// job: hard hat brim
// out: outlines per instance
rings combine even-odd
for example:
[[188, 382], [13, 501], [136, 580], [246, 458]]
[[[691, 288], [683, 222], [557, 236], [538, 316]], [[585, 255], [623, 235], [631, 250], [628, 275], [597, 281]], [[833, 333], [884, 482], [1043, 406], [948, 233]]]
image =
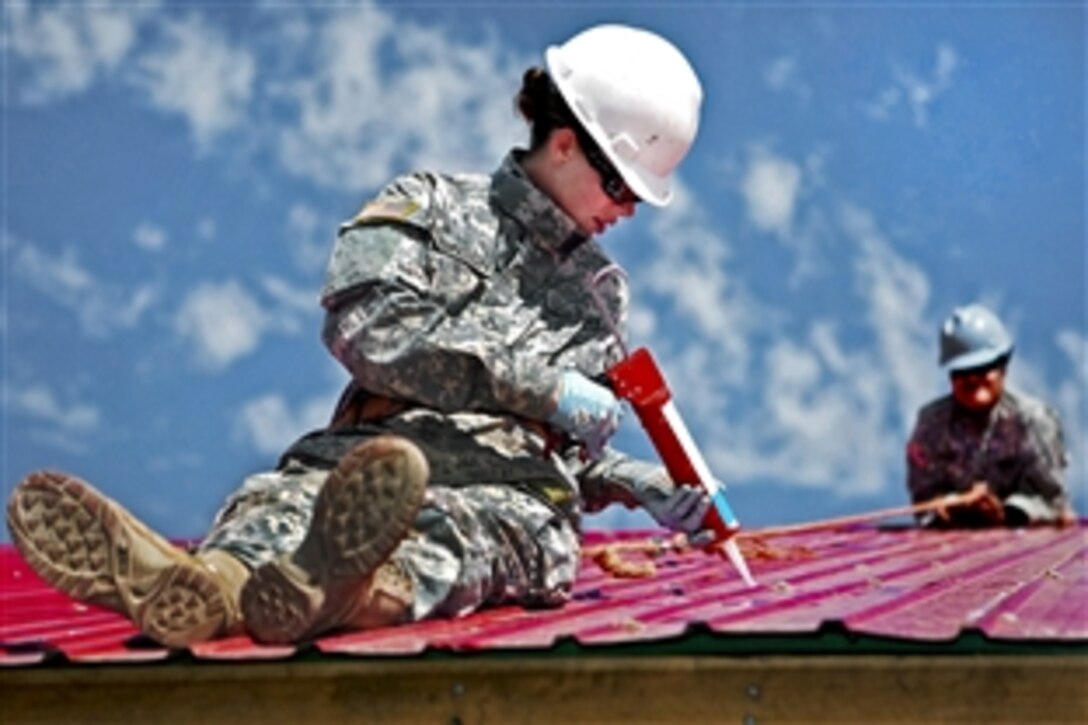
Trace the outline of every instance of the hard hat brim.
[[654, 206], [661, 207], [667, 206], [671, 201], [673, 195], [672, 191], [671, 178], [657, 176], [641, 170], [637, 167], [629, 166], [616, 159], [614, 154], [608, 152], [606, 143], [603, 147], [619, 173], [630, 188], [641, 200]]
[[1012, 352], [1012, 346], [1005, 348], [993, 348], [973, 351], [959, 355], [943, 363], [943, 367], [946, 372], [958, 372], [983, 367], [998, 361]]

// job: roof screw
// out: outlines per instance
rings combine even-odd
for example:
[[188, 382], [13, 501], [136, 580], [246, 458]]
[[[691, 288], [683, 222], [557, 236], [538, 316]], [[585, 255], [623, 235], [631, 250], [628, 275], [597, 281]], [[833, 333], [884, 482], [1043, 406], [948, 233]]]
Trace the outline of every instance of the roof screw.
[[465, 688], [463, 684], [459, 682], [455, 682], [452, 687], [452, 693], [455, 698], [459, 698], [463, 696], [465, 691]]
[[745, 714], [743, 721], [743, 725], [756, 725], [757, 722], [755, 716], [750, 714]]
[[761, 692], [759, 685], [755, 683], [752, 683], [748, 685], [746, 692], [749, 698], [753, 700], [758, 700], [760, 696]]

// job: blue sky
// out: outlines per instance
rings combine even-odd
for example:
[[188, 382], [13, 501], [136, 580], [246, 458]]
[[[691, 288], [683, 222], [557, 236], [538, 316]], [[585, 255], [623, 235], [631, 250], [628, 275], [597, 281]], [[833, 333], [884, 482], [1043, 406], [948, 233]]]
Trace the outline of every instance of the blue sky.
[[[1018, 342], [1012, 384], [1051, 402], [1062, 414], [1073, 461], [1068, 477], [1081, 513], [1086, 511], [1085, 11], [1081, 3], [781, 3], [762, 8], [726, 4], [372, 3], [155, 3], [24, 3], [4, 1], [3, 194], [3, 482], [6, 493], [28, 471], [47, 466], [79, 473], [169, 536], [198, 536], [244, 475], [269, 467], [291, 439], [324, 421], [347, 376], [320, 345], [318, 291], [336, 226], [392, 176], [417, 168], [487, 172], [527, 134], [510, 105], [524, 68], [541, 62], [543, 49], [596, 22], [623, 22], [656, 30], [684, 49], [703, 81], [706, 99], [700, 136], [680, 172], [677, 201], [665, 211], [647, 207], [602, 239], [633, 279], [632, 345], [650, 345], [666, 370], [683, 413], [743, 522], [751, 526], [802, 521], [905, 504], [903, 446], [918, 407], [948, 389], [936, 363], [936, 329], [953, 306], [977, 300], [990, 305], [1007, 321]], [[632, 415], [614, 442], [634, 454], [653, 456]], [[649, 519], [613, 511], [591, 521], [596, 526], [645, 525]]]

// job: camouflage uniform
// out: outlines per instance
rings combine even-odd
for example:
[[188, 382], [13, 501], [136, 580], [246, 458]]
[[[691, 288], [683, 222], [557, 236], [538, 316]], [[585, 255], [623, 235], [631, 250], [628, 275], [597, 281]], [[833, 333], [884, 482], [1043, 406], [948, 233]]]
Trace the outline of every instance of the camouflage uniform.
[[[430, 462], [431, 476], [425, 502], [412, 531], [391, 557], [414, 581], [414, 618], [454, 616], [500, 601], [553, 606], [566, 600], [577, 570], [580, 513], [617, 500], [632, 506], [631, 482], [651, 480], [670, 486], [660, 466], [631, 459], [610, 449], [596, 462], [582, 463], [577, 449], [543, 424], [553, 405], [550, 398], [563, 369], [574, 369], [597, 380], [622, 354], [591, 299], [587, 279], [611, 261], [597, 244], [578, 233], [573, 221], [528, 180], [514, 150], [492, 176], [416, 174], [396, 179], [339, 231], [322, 297], [327, 313], [323, 341], [353, 375], [328, 428], [305, 435], [285, 453], [276, 472], [252, 476], [224, 508], [202, 547], [227, 549], [254, 567], [300, 543], [326, 471], [348, 450], [369, 436], [390, 432], [414, 440]], [[600, 290], [612, 316], [623, 329], [628, 293], [624, 281], [612, 276]]]
[[[917, 423], [907, 447], [908, 486], [914, 502], [926, 501], [942, 495], [967, 492], [977, 480], [986, 482], [990, 490], [1004, 503], [1009, 522], [1053, 522], [1061, 517], [1067, 505], [1063, 482], [1063, 470], [1067, 462], [1060, 423], [1055, 413], [1041, 402], [1007, 390], [998, 403], [982, 421], [956, 404], [950, 395], [930, 403], [919, 412]], [[954, 524], [972, 524], [970, 513], [952, 510]], [[923, 518], [923, 523], [938, 523], [931, 515]]]

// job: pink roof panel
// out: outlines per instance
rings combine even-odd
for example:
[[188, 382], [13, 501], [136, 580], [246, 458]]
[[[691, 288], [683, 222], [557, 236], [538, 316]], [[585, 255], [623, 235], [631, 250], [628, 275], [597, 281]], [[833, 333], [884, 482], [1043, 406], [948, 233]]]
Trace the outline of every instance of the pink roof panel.
[[[388, 629], [328, 636], [313, 643], [319, 653], [354, 656], [411, 656], [431, 651], [549, 650], [566, 641], [585, 647], [682, 642], [692, 632], [709, 633], [724, 653], [741, 637], [814, 635], [829, 624], [853, 635], [920, 643], [949, 643], [969, 631], [981, 632], [987, 641], [1010, 644], [1084, 645], [1088, 637], [1088, 529], [1084, 522], [1075, 527], [949, 532], [863, 527], [803, 531], [790, 534], [746, 532], [740, 541], [758, 585], [747, 589], [726, 559], [699, 551], [671, 549], [661, 532], [589, 532], [581, 572], [570, 602], [559, 609], [531, 610], [511, 606], [487, 610], [456, 620], [434, 620]], [[174, 655], [143, 637], [121, 616], [73, 601], [42, 582], [10, 546], [0, 548], [0, 665], [35, 666], [58, 656], [77, 663], [158, 662]], [[292, 646], [261, 646], [242, 636], [192, 646], [189, 653], [198, 660], [253, 660], [289, 658], [300, 650]]]

